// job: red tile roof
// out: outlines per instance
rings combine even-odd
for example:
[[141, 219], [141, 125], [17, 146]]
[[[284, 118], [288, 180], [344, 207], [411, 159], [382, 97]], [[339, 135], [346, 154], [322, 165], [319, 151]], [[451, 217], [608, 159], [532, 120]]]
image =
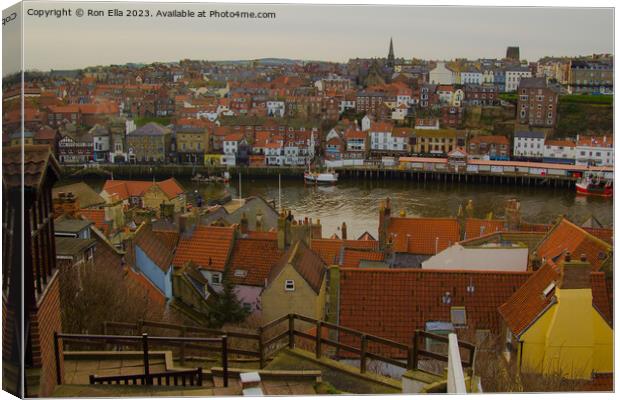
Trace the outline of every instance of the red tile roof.
[[607, 228], [596, 228], [582, 227], [585, 231], [598, 238], [606, 242], [611, 245], [613, 245], [613, 229]]
[[[532, 272], [446, 271], [415, 269], [341, 269], [340, 282], [340, 301], [339, 324], [343, 326], [393, 340], [405, 344], [410, 344], [415, 329], [425, 329], [425, 323], [431, 321], [450, 321], [450, 307], [455, 306], [464, 306], [466, 310], [468, 328], [477, 329], [488, 329], [498, 333], [500, 326], [500, 318], [497, 308], [509, 298], [530, 276]], [[449, 293], [450, 303], [446, 304], [443, 299]], [[473, 288], [473, 292], [467, 290], [468, 286]]]
[[465, 239], [470, 239], [485, 235], [491, 233], [505, 230], [505, 220], [493, 220], [473, 218], [466, 218], [466, 235]]
[[347, 268], [358, 268], [361, 261], [385, 261], [385, 255], [382, 251], [365, 250], [361, 250], [345, 248], [342, 261], [342, 267]]
[[554, 260], [567, 250], [576, 257], [580, 257], [583, 253], [586, 255], [587, 260], [591, 263], [593, 271], [598, 271], [603, 263], [611, 256], [612, 248], [610, 244], [602, 240], [587, 232], [582, 228], [563, 218], [550, 230], [546, 236], [537, 247], [536, 250], [539, 256], [548, 260]]
[[[237, 240], [232, 251], [230, 265], [232, 271], [233, 281], [236, 284], [256, 286], [264, 286], [266, 280], [273, 266], [279, 261], [284, 252], [278, 249], [277, 240], [263, 239], [254, 239], [244, 238]], [[236, 271], [246, 271], [246, 276], [240, 276], [241, 273], [236, 273]]]
[[147, 278], [139, 272], [135, 271], [131, 268], [126, 268], [126, 277], [130, 286], [133, 285], [137, 288], [144, 290], [148, 296], [150, 300], [157, 304], [157, 305], [164, 306], [166, 302], [166, 298], [164, 294]]
[[393, 238], [393, 250], [396, 252], [431, 255], [435, 254], [441, 251], [460, 240], [460, 232], [458, 222], [455, 218], [419, 218], [391, 217], [389, 223], [387, 233]]
[[339, 264], [341, 252], [343, 247], [350, 249], [364, 249], [377, 250], [379, 245], [378, 241], [370, 240], [344, 240], [337, 238], [333, 238], [329, 239], [313, 239], [311, 242], [311, 248], [319, 254], [319, 255], [327, 265]]
[[[508, 327], [515, 335], [520, 336], [531, 324], [537, 320], [545, 309], [556, 301], [553, 290], [545, 297], [542, 292], [552, 283], [560, 280], [560, 267], [549, 261], [531, 276], [506, 302], [499, 307], [499, 312]], [[611, 321], [611, 308], [605, 281], [605, 274], [594, 271], [591, 275], [591, 281], [593, 298], [592, 303], [606, 320]]]
[[105, 220], [105, 209], [80, 209], [79, 213], [83, 218], [93, 222], [95, 226], [105, 234], [108, 235], [109, 225]]
[[206, 269], [219, 271], [223, 271], [233, 245], [234, 231], [235, 227], [197, 226], [191, 235], [180, 239], [172, 264], [175, 266], [180, 266], [189, 261], [192, 261], [200, 267]]
[[159, 182], [154, 183], [149, 181], [138, 181], [116, 180], [107, 180], [103, 186], [103, 190], [110, 194], [116, 193], [121, 200], [127, 199], [129, 197], [141, 197], [149, 189], [154, 185], [157, 185], [166, 195], [170, 199], [177, 197], [180, 194], [184, 193], [184, 190], [178, 182], [173, 178], [169, 178], [169, 179]]
[[167, 247], [166, 243], [162, 242], [152, 230], [151, 224], [146, 224], [141, 226], [140, 226], [132, 242], [141, 249], [162, 271], [167, 272], [169, 269], [172, 262], [173, 256], [171, 249]]

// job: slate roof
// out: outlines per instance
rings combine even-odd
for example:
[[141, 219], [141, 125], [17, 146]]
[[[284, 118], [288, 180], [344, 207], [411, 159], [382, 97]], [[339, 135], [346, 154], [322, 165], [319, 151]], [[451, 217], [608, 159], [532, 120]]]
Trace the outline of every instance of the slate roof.
[[[557, 301], [554, 296], [555, 291], [551, 291], [546, 297], [542, 293], [551, 283], [560, 279], [560, 267], [549, 261], [531, 276], [506, 302], [499, 307], [499, 312], [508, 327], [516, 336], [520, 336], [531, 324], [537, 320], [548, 307]], [[591, 272], [592, 293], [593, 297], [592, 303], [606, 321], [611, 321], [611, 302], [608, 296], [604, 274], [600, 272]]]
[[244, 212], [248, 221], [248, 229], [252, 231], [256, 231], [256, 216], [259, 210], [262, 214], [262, 230], [266, 231], [277, 227], [278, 214], [271, 206], [268, 202], [261, 197], [257, 196], [253, 196], [245, 199], [245, 203], [230, 214], [223, 206], [214, 212], [202, 217], [201, 224], [208, 225], [221, 219], [228, 224], [239, 224]]
[[[393, 340], [405, 344], [410, 344], [415, 329], [423, 329], [428, 321], [450, 321], [450, 306], [462, 306], [466, 307], [467, 325], [473, 329], [489, 329], [494, 332], [498, 332], [500, 327], [500, 316], [497, 310], [530, 276], [532, 272], [447, 271], [413, 269], [341, 269], [340, 280], [340, 301], [339, 324], [343, 326]], [[450, 304], [444, 303], [443, 299], [448, 292], [450, 296]], [[468, 285], [473, 287], [473, 292], [467, 290]]]
[[320, 291], [327, 268], [326, 265], [318, 254], [307, 246], [303, 241], [299, 241], [290, 246], [288, 250], [280, 258], [271, 270], [268, 276], [267, 287], [272, 283], [286, 266], [290, 264], [318, 295]]
[[612, 246], [608, 243], [587, 232], [582, 228], [574, 224], [565, 218], [562, 218], [547, 234], [537, 247], [536, 251], [541, 258], [554, 261], [566, 251], [567, 251], [579, 258], [583, 253], [592, 266], [592, 271], [598, 271], [611, 255], [612, 251]]
[[89, 226], [93, 223], [89, 220], [77, 219], [68, 218], [64, 217], [59, 217], [54, 222], [54, 231], [57, 233], [63, 232], [76, 234]]
[[77, 183], [61, 186], [57, 186], [52, 189], [52, 197], [57, 198], [60, 193], [73, 193], [77, 199], [81, 208], [88, 208], [105, 204], [105, 199], [101, 196], [87, 184], [83, 182], [77, 182]]
[[[48, 145], [23, 145], [25, 146], [12, 146], [3, 148], [2, 162], [3, 172], [3, 184], [8, 188], [14, 188], [24, 186], [39, 189], [45, 178], [49, 172], [53, 175], [54, 180], [58, 179], [60, 175], [60, 167], [53, 155]], [[24, 157], [22, 161], [22, 147], [23, 147]], [[22, 180], [22, 171], [23, 173], [23, 183]]]
[[546, 138], [544, 132], [524, 131], [518, 131], [514, 133], [514, 137], [517, 138], [530, 138], [542, 139]]
[[388, 235], [392, 235], [393, 241], [393, 250], [396, 252], [402, 252], [427, 255], [435, 254], [441, 251], [460, 240], [460, 231], [458, 221], [454, 218], [419, 218], [391, 217], [389, 223], [387, 230]]
[[84, 239], [69, 237], [63, 237], [55, 236], [56, 256], [70, 256], [75, 257], [96, 244], [96, 239]]
[[[232, 273], [232, 279], [235, 284], [257, 286], [264, 286], [272, 267], [279, 261], [284, 252], [278, 249], [277, 240], [241, 238], [237, 240], [233, 248], [231, 256], [230, 265]], [[239, 270], [246, 271], [246, 276], [238, 276], [235, 272]]]
[[155, 122], [151, 122], [129, 133], [128, 132], [128, 136], [162, 136], [171, 133], [171, 130]]
[[218, 271], [223, 271], [229, 256], [234, 240], [234, 228], [230, 227], [220, 227], [199, 225], [195, 229], [192, 234], [185, 237], [181, 237], [172, 264], [179, 267], [188, 261], [192, 261], [201, 268]]

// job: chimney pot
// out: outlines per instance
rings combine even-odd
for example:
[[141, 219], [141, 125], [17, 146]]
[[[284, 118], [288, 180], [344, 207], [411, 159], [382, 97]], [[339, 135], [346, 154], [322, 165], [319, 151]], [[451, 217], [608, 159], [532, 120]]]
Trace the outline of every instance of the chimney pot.
[[587, 261], [587, 257], [585, 253], [582, 253], [580, 257], [580, 261], [585, 262]]
[[570, 262], [571, 260], [571, 254], [570, 252], [566, 252], [565, 256], [565, 260], [566, 262]]

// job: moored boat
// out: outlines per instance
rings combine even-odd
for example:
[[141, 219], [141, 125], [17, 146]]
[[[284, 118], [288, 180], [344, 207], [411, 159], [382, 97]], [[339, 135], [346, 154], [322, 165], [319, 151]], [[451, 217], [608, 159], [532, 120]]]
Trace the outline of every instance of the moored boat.
[[304, 172], [304, 181], [308, 182], [320, 184], [335, 184], [338, 179], [338, 174], [334, 172]]
[[613, 183], [611, 179], [595, 176], [593, 177], [584, 177], [579, 180], [576, 184], [576, 190], [577, 194], [585, 195], [598, 196], [609, 197], [613, 196]]

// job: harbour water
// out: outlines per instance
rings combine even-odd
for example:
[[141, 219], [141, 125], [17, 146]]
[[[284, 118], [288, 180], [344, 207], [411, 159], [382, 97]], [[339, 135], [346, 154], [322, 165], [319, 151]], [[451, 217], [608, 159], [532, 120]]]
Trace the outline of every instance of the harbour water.
[[[303, 180], [282, 179], [281, 194], [282, 206], [293, 211], [298, 218], [308, 217], [321, 220], [324, 236], [331, 236], [334, 232], [340, 235], [339, 228], [343, 220], [347, 225], [349, 238], [357, 237], [367, 230], [376, 237], [380, 202], [388, 196], [392, 199], [393, 213], [398, 215], [402, 209], [409, 216], [436, 217], [447, 217], [456, 215], [459, 205], [473, 199], [475, 217], [484, 218], [489, 211], [502, 218], [506, 199], [515, 198], [520, 199], [522, 219], [534, 223], [551, 223], [559, 214], [563, 214], [576, 223], [581, 223], [593, 215], [606, 226], [613, 225], [613, 199], [580, 196], [565, 188], [459, 183], [429, 182], [425, 183], [400, 180], [343, 180], [334, 186], [324, 186], [304, 185]], [[278, 204], [278, 179], [258, 179], [242, 177], [241, 188], [242, 196], [261, 196]], [[234, 198], [239, 196], [238, 178], [234, 176], [229, 185], [196, 183], [186, 179], [177, 179], [190, 192], [198, 191], [205, 200], [221, 197], [227, 189]], [[98, 192], [103, 184], [103, 180], [87, 180]]]

